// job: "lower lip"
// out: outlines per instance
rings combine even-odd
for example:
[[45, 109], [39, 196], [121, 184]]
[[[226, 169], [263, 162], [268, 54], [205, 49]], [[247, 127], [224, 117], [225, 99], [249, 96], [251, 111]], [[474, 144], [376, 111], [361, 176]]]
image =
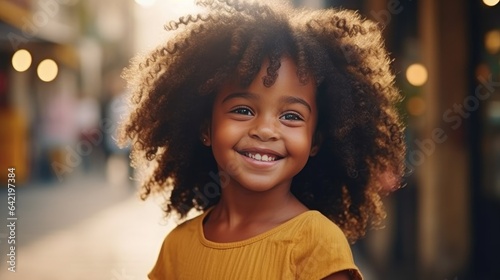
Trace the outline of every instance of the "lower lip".
[[245, 160], [253, 166], [257, 167], [258, 168], [268, 168], [273, 166], [277, 164], [279, 160], [269, 161], [259, 161], [249, 157], [240, 154]]

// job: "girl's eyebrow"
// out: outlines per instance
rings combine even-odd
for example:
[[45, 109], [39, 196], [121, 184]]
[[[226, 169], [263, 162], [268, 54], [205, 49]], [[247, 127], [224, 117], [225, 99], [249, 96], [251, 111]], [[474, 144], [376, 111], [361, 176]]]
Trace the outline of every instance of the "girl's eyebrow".
[[303, 99], [299, 97], [293, 96], [284, 96], [280, 98], [280, 100], [281, 102], [287, 104], [300, 104], [306, 107], [309, 111], [310, 112], [312, 112], [311, 106], [308, 103], [308, 102]]
[[249, 92], [235, 92], [230, 94], [223, 99], [221, 103], [223, 103], [231, 99], [238, 98], [250, 99], [254, 100], [258, 99], [259, 96], [253, 93]]

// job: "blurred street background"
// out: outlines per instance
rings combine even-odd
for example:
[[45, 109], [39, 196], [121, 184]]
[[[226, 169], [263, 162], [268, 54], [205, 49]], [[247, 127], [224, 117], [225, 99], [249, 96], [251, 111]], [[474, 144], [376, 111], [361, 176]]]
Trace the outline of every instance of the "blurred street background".
[[[0, 0], [0, 279], [46, 280], [69, 279], [144, 279], [154, 263], [164, 237], [175, 225], [174, 221], [164, 220], [159, 198], [140, 201], [134, 171], [129, 167], [128, 148], [120, 149], [114, 143], [115, 124], [128, 113], [123, 98], [127, 88], [119, 75], [135, 54], [149, 50], [166, 38], [164, 24], [198, 8], [189, 0]], [[291, 0], [294, 5], [313, 8], [338, 7], [360, 10], [360, 14], [383, 25], [387, 46], [393, 57], [398, 86], [405, 98], [400, 108], [408, 127], [406, 132], [408, 148], [406, 186], [385, 198], [388, 212], [385, 229], [371, 232], [353, 246], [355, 258], [367, 280], [404, 279], [442, 280], [447, 279], [500, 279], [500, 268], [497, 255], [500, 250], [500, 5], [497, 0]], [[15, 177], [16, 272], [9, 271], [10, 212], [8, 179]]]

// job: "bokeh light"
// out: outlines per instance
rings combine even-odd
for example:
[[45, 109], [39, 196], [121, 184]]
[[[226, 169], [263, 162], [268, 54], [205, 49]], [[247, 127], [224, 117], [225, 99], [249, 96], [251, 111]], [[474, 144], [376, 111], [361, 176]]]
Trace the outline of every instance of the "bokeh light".
[[416, 96], [410, 98], [407, 103], [407, 110], [410, 115], [415, 116], [419, 116], [423, 114], [425, 112], [426, 106], [424, 101], [423, 98], [419, 97], [420, 96]]
[[38, 65], [37, 72], [38, 76], [41, 80], [45, 82], [49, 82], [55, 79], [58, 73], [58, 66], [56, 62], [54, 60], [50, 59], [45, 59]]
[[480, 63], [476, 68], [476, 69], [475, 73], [476, 77], [488, 77], [491, 73], [490, 68], [484, 63]]
[[13, 56], [12, 59], [12, 64], [14, 69], [19, 72], [23, 72], [27, 70], [31, 65], [32, 61], [32, 57], [28, 50], [23, 49], [19, 49], [21, 50], [16, 51]]
[[427, 69], [421, 64], [412, 64], [407, 68], [406, 73], [406, 77], [408, 81], [411, 85], [418, 86], [424, 85], [428, 78], [428, 76]]
[[491, 7], [497, 5], [500, 1], [500, 0], [483, 0], [483, 3], [486, 5]]
[[485, 38], [485, 47], [488, 53], [493, 54], [494, 54], [500, 51], [500, 31], [498, 30], [493, 30], [486, 33]]

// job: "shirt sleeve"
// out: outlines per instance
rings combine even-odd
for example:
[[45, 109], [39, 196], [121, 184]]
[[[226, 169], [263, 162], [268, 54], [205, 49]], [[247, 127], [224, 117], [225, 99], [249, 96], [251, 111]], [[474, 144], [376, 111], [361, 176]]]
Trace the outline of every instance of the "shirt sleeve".
[[325, 217], [319, 216], [308, 220], [303, 231], [301, 233], [292, 253], [292, 263], [295, 265], [296, 279], [321, 279], [337, 272], [348, 270], [352, 280], [363, 280], [362, 276], [355, 264], [349, 244], [345, 236], [339, 227]]

